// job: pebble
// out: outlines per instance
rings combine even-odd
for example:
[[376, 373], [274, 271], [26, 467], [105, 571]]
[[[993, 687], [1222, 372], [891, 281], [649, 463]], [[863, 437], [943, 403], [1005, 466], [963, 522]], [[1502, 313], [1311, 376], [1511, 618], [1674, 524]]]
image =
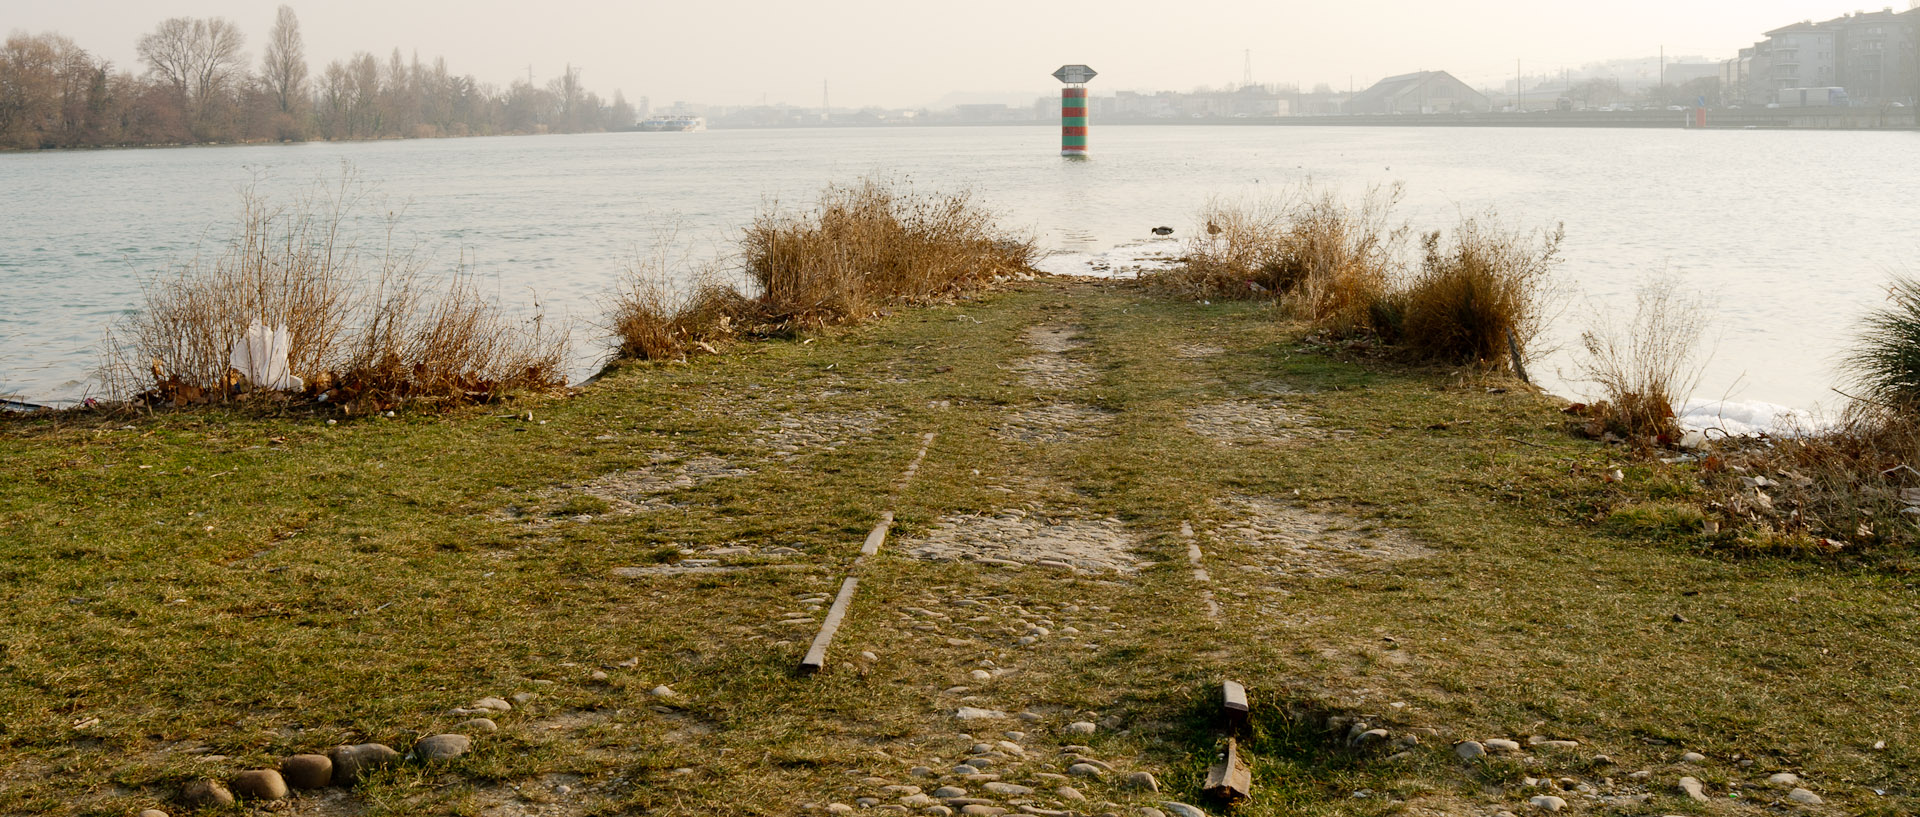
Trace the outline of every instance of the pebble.
[[1009, 796], [1022, 796], [1031, 794], [1035, 791], [1031, 787], [1001, 782], [990, 782], [985, 784], [984, 788], [994, 793]]
[[864, 660], [870, 662], [877, 662], [878, 657], [873, 651], [864, 651], [860, 653], [860, 657]]
[[992, 674], [984, 670], [975, 669], [969, 673], [969, 677], [972, 681], [979, 682], [984, 682], [991, 681], [993, 677]]
[[951, 769], [951, 774], [958, 776], [966, 776], [980, 773], [980, 769], [974, 765], [968, 764], [962, 764], [956, 766]]
[[1043, 719], [1042, 715], [1030, 711], [1026, 711], [1019, 714], [1018, 717], [1021, 721], [1036, 722]]
[[288, 786], [280, 773], [273, 770], [251, 770], [238, 773], [231, 781], [231, 790], [237, 797], [254, 800], [280, 800], [288, 796]]
[[937, 805], [937, 801], [931, 796], [924, 794], [917, 793], [902, 797], [900, 801], [902, 805], [914, 808], [922, 808], [930, 806]]
[[524, 705], [528, 704], [539, 697], [537, 694], [529, 692], [521, 692], [512, 696], [513, 702], [520, 705]]
[[1003, 719], [1009, 717], [1007, 713], [1001, 711], [972, 707], [960, 707], [956, 713], [956, 718], [964, 720], [989, 719]]
[[1006, 740], [996, 741], [995, 746], [1002, 751], [1015, 756], [1024, 756], [1025, 752], [1024, 746]]
[[419, 759], [428, 762], [452, 760], [466, 754], [471, 747], [471, 738], [462, 734], [439, 734], [422, 738], [413, 745], [413, 755]]
[[935, 817], [950, 817], [954, 813], [952, 809], [948, 807], [940, 805], [936, 805], [925, 808], [923, 813]]
[[1003, 733], [1008, 740], [1016, 741], [1024, 740], [1027, 735], [1027, 733], [1019, 731], [1010, 731]]
[[1678, 786], [1690, 799], [1701, 802], [1706, 802], [1710, 799], [1704, 794], [1701, 782], [1694, 777], [1682, 777], [1678, 782]]
[[1485, 746], [1477, 741], [1468, 740], [1455, 745], [1454, 750], [1457, 755], [1463, 759], [1470, 760], [1481, 757], [1487, 754], [1487, 750]]
[[995, 747], [992, 744], [984, 743], [974, 743], [970, 749], [970, 754], [985, 754], [994, 751]]
[[964, 815], [973, 815], [977, 817], [996, 817], [1007, 814], [1008, 810], [1002, 807], [979, 804], [970, 804], [962, 807], [960, 813]]
[[1633, 772], [1628, 775], [1629, 778], [1636, 781], [1642, 781], [1649, 780], [1652, 775], [1650, 771], [1642, 770]]
[[155, 809], [145, 809], [138, 813], [137, 817], [170, 817], [166, 812]]
[[967, 792], [964, 788], [952, 786], [944, 786], [935, 790], [932, 794], [933, 797], [941, 799], [963, 798], [967, 796]]
[[180, 798], [182, 802], [191, 807], [199, 808], [231, 805], [236, 802], [232, 793], [220, 783], [209, 780], [194, 780], [183, 786]]
[[1824, 801], [1820, 796], [1805, 788], [1794, 788], [1787, 796], [1787, 800], [1803, 805], [1821, 805]]
[[591, 682], [602, 683], [609, 681], [610, 677], [605, 671], [595, 670], [590, 674], [589, 679]]
[[1566, 807], [1566, 801], [1560, 797], [1548, 795], [1540, 795], [1530, 798], [1529, 803], [1536, 808], [1549, 812], [1558, 812]]
[[1069, 775], [1081, 777], [1088, 777], [1097, 778], [1101, 777], [1103, 773], [1098, 767], [1084, 763], [1077, 763], [1070, 766], [1067, 771]]
[[1165, 813], [1158, 809], [1149, 807], [1142, 807], [1137, 811], [1138, 817], [1166, 817]]
[[1162, 807], [1174, 817], [1207, 817], [1206, 813], [1196, 807], [1187, 804], [1176, 802], [1162, 802]]
[[666, 685], [660, 685], [650, 690], [649, 694], [655, 697], [662, 698], [672, 698], [678, 696], [676, 692]]
[[1608, 766], [1614, 763], [1613, 759], [1609, 756], [1604, 754], [1598, 754], [1591, 758], [1590, 763], [1595, 766]]
[[828, 812], [836, 814], [850, 814], [855, 812], [855, 808], [850, 805], [842, 803], [830, 803], [827, 807]]
[[281, 764], [280, 771], [283, 778], [292, 787], [304, 789], [320, 789], [331, 784], [333, 773], [333, 763], [327, 756], [314, 754], [297, 754], [284, 759]]
[[402, 755], [384, 744], [369, 743], [365, 744], [337, 746], [327, 754], [332, 762], [335, 782], [349, 785], [356, 782], [364, 772], [391, 764], [399, 760]]
[[1801, 783], [1801, 778], [1796, 774], [1789, 772], [1782, 772], [1771, 775], [1768, 779], [1768, 783], [1776, 786], [1787, 787], [1794, 787]]
[[870, 797], [863, 797], [856, 799], [855, 804], [862, 808], [871, 808], [875, 806], [880, 805], [881, 801], [879, 799]]
[[909, 770], [910, 775], [916, 777], [932, 777], [934, 774], [932, 768], [925, 766], [916, 766]]
[[1086, 797], [1074, 787], [1064, 785], [1057, 788], [1055, 792], [1061, 799], [1069, 801], [1078, 802], [1085, 801]]
[[1705, 762], [1708, 759], [1703, 754], [1695, 752], [1688, 752], [1679, 757], [1679, 762], [1690, 764], [1697, 764]]
[[453, 731], [466, 732], [479, 732], [490, 733], [497, 732], [499, 728], [496, 722], [488, 718], [475, 718], [459, 723], [452, 727]]
[[1488, 752], [1507, 753], [1519, 752], [1521, 748], [1520, 744], [1516, 741], [1504, 739], [1491, 739], [1484, 742], [1484, 747]]
[[1083, 721], [1068, 724], [1064, 731], [1070, 734], [1083, 734], [1081, 735], [1093, 734], [1097, 731], [1097, 727], [1094, 723]]
[[1141, 771], [1129, 774], [1122, 783], [1126, 789], [1150, 792], [1159, 792], [1159, 786], [1157, 780], [1151, 773]]
[[[909, 785], [881, 785], [881, 791], [897, 795], [911, 795], [920, 794], [922, 791], [921, 787]], [[877, 778], [869, 778], [870, 781]]]
[[509, 711], [513, 708], [511, 704], [504, 700], [496, 697], [487, 697], [474, 702], [470, 708], [475, 709], [498, 711]]

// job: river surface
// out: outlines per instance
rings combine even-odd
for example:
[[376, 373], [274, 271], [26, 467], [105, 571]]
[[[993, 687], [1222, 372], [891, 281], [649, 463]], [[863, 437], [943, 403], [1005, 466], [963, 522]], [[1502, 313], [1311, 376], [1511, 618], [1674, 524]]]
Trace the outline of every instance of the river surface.
[[1399, 216], [1417, 229], [1443, 228], [1492, 207], [1511, 228], [1565, 224], [1564, 303], [1551, 335], [1565, 349], [1536, 366], [1538, 378], [1560, 394], [1582, 394], [1571, 351], [1595, 304], [1630, 314], [1637, 285], [1656, 274], [1675, 274], [1711, 302], [1710, 358], [1696, 396], [1808, 408], [1837, 406], [1835, 366], [1866, 310], [1884, 302], [1885, 284], [1894, 273], [1920, 273], [1910, 261], [1920, 247], [1920, 133], [1539, 129], [1114, 126], [1094, 130], [1091, 161], [1066, 161], [1057, 156], [1057, 128], [1035, 127], [741, 131], [486, 138], [0, 155], [0, 351], [0, 394], [60, 403], [100, 392], [89, 378], [105, 328], [138, 305], [141, 281], [189, 258], [218, 254], [249, 184], [280, 202], [349, 166], [378, 193], [364, 220], [363, 244], [379, 242], [378, 217], [396, 211], [401, 241], [416, 245], [444, 272], [464, 262], [505, 306], [574, 322], [575, 374], [589, 373], [604, 351], [593, 322], [623, 268], [672, 230], [672, 243], [699, 255], [723, 255], [755, 214], [774, 202], [804, 206], [823, 185], [877, 174], [940, 192], [964, 188], [1057, 254], [1045, 266], [1067, 272], [1179, 246], [1177, 241], [1146, 243], [1154, 226], [1174, 226], [1176, 240], [1195, 232], [1195, 215], [1210, 197], [1237, 199], [1280, 194], [1307, 178], [1355, 196], [1375, 184], [1405, 184]]

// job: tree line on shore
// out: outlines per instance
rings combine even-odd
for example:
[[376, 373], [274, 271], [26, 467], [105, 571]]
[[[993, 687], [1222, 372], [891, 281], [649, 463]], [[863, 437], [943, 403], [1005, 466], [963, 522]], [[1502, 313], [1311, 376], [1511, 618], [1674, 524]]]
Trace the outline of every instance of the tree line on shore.
[[426, 63], [395, 48], [385, 61], [366, 51], [330, 63], [318, 73], [310, 71], [296, 13], [280, 5], [257, 64], [246, 53], [246, 37], [237, 24], [223, 18], [169, 18], [137, 42], [142, 73], [112, 64], [59, 33], [12, 34], [0, 49], [0, 149], [28, 149], [241, 142], [331, 140], [592, 132], [624, 128], [635, 120], [635, 111], [617, 90], [610, 102], [583, 87], [580, 69], [570, 66], [542, 87], [518, 78], [504, 88], [451, 72], [442, 58]]

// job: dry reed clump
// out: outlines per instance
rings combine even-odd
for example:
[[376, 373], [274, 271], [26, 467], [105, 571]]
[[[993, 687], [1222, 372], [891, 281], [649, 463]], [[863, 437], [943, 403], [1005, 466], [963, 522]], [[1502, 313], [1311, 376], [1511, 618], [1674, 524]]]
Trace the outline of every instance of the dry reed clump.
[[1394, 297], [1389, 312], [1397, 323], [1385, 332], [1415, 357], [1430, 360], [1521, 369], [1542, 327], [1564, 230], [1561, 226], [1543, 233], [1510, 232], [1494, 224], [1491, 213], [1483, 218], [1468, 217], [1455, 230], [1450, 243], [1438, 231], [1424, 235], [1421, 266], [1408, 286]]
[[749, 301], [735, 288], [723, 283], [718, 263], [695, 261], [690, 253], [674, 256], [674, 236], [671, 232], [656, 242], [657, 250], [630, 263], [616, 293], [605, 308], [609, 332], [614, 343], [616, 357], [640, 360], [678, 360], [695, 351], [716, 352], [715, 343], [737, 332], [737, 322], [752, 312]]
[[1659, 277], [1642, 285], [1636, 294], [1636, 309], [1631, 321], [1623, 326], [1601, 312], [1579, 339], [1586, 356], [1576, 364], [1583, 375], [1601, 388], [1605, 400], [1575, 409], [1589, 420], [1582, 428], [1589, 436], [1598, 437], [1611, 433], [1639, 445], [1674, 445], [1682, 438], [1674, 407], [1689, 396], [1699, 380], [1702, 364], [1695, 355], [1707, 322], [1703, 299], [1685, 292], [1677, 278]]
[[480, 293], [469, 274], [457, 273], [445, 287], [431, 287], [414, 252], [394, 247], [391, 221], [385, 247], [376, 257], [363, 252], [347, 229], [366, 192], [347, 172], [336, 186], [315, 188], [289, 206], [276, 206], [251, 189], [244, 193], [238, 231], [218, 257], [193, 259], [145, 285], [144, 306], [109, 331], [101, 373], [113, 396], [157, 405], [176, 406], [221, 402], [255, 391], [230, 364], [232, 349], [252, 321], [288, 328], [290, 373], [304, 381], [304, 394], [357, 409], [384, 409], [402, 401], [485, 401], [511, 391], [564, 386], [565, 331], [545, 328], [537, 317], [528, 328], [509, 319]]
[[757, 289], [755, 319], [773, 325], [820, 325], [862, 320], [890, 305], [923, 303], [956, 295], [1029, 268], [1037, 252], [1032, 238], [1015, 236], [999, 227], [991, 214], [965, 194], [926, 195], [901, 184], [868, 179], [852, 186], [826, 188], [815, 210], [797, 214], [774, 209], [759, 216], [745, 232], [740, 247], [746, 273]]
[[1899, 276], [1890, 284], [1887, 305], [1864, 317], [1856, 349], [1844, 360], [1842, 368], [1859, 392], [1859, 399], [1894, 415], [1912, 416], [1920, 413], [1920, 281]]
[[1317, 190], [1308, 184], [1280, 198], [1240, 204], [1211, 200], [1201, 214], [1205, 232], [1189, 241], [1186, 262], [1167, 279], [1188, 293], [1220, 298], [1278, 298], [1316, 326], [1342, 334], [1374, 330], [1379, 304], [1390, 296], [1408, 229], [1391, 224], [1392, 212], [1404, 192], [1400, 185], [1371, 189], [1356, 205], [1344, 204], [1333, 192]]

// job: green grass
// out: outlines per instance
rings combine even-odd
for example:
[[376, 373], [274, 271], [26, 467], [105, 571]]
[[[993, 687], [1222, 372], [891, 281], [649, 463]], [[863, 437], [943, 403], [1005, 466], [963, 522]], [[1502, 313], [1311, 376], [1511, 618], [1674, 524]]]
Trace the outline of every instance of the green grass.
[[[371, 739], [398, 747], [464, 719], [447, 712], [486, 695], [539, 694], [453, 764], [395, 769], [350, 795], [369, 814], [476, 814], [502, 802], [553, 801], [564, 813], [777, 814], [863, 795], [852, 769], [933, 789], [905, 769], [965, 752], [961, 731], [1025, 730], [1032, 760], [1008, 779], [1051, 770], [1058, 745], [1084, 742], [1119, 769], [1155, 772], [1169, 797], [1194, 799], [1214, 747], [1206, 713], [1220, 678], [1246, 682], [1256, 705], [1254, 814], [1482, 813], [1525, 805], [1521, 778], [1565, 775], [1630, 791], [1627, 771], [1652, 770], [1650, 813], [1739, 813], [1779, 796], [1753, 792], [1702, 810], [1681, 802], [1672, 781], [1691, 772], [1724, 798], [1726, 785], [1792, 769], [1845, 813], [1914, 811], [1914, 691], [1920, 634], [1910, 577], [1833, 561], [1717, 555], [1684, 535], [1692, 466], [1648, 465], [1569, 434], [1550, 401], [1471, 372], [1398, 367], [1330, 355], [1262, 305], [1163, 301], [1124, 285], [1040, 282], [974, 301], [676, 365], [627, 364], [579, 395], [388, 419], [220, 409], [142, 417], [8, 418], [0, 429], [0, 639], [0, 813], [123, 814], [166, 802], [186, 779], [265, 766], [281, 755]], [[907, 559], [898, 546], [957, 514], [991, 513], [1041, 494], [1052, 515], [1122, 519], [1154, 565], [1123, 581]], [[1433, 555], [1317, 578], [1284, 578], [1238, 567], [1269, 555], [1234, 534], [1241, 495], [1294, 500], [1420, 539]], [[1019, 332], [1037, 323], [1080, 326], [1095, 380], [1066, 397], [1117, 412], [1099, 435], [1066, 444], [1011, 444], [992, 431], [1012, 411], [1057, 398], [1021, 383]], [[861, 593], [822, 676], [792, 675], [814, 630], [775, 624], [805, 593], [833, 594], [869, 528], [889, 508], [900, 517], [887, 552], [862, 566]], [[659, 456], [716, 456], [753, 473], [682, 489], [660, 510], [625, 515], [578, 487], [606, 474], [646, 468]], [[1265, 399], [1312, 418], [1318, 437], [1282, 444], [1225, 446], [1187, 430], [1182, 412], [1201, 404]], [[682, 549], [796, 547], [802, 569], [616, 579], [612, 568], [682, 562]], [[755, 442], [776, 417], [869, 414], [885, 419], [876, 429], [782, 459]], [[1397, 760], [1352, 752], [1323, 729], [1327, 715], [1440, 731]], [[983, 660], [1020, 670], [980, 688], [980, 705], [1044, 715], [1039, 724], [975, 727], [953, 720], [954, 686]], [[1580, 739], [1580, 751], [1465, 765], [1451, 755], [1452, 740], [1536, 735]], [[1203, 615], [1177, 531], [1186, 520], [1198, 531], [1223, 619]], [[1013, 645], [1023, 619], [1079, 628], [1101, 649]], [[1093, 804], [1152, 805], [1158, 798], [1087, 783]], [[896, 485], [926, 431], [938, 434], [916, 481]], [[1118, 723], [1086, 739], [1057, 733], [1071, 719]], [[909, 606], [945, 612], [935, 631], [913, 629]], [[1177, 360], [1182, 344], [1218, 345], [1219, 356]], [[1690, 772], [1672, 764], [1687, 749], [1715, 759]], [[681, 694], [665, 702], [646, 693], [663, 683]]]

